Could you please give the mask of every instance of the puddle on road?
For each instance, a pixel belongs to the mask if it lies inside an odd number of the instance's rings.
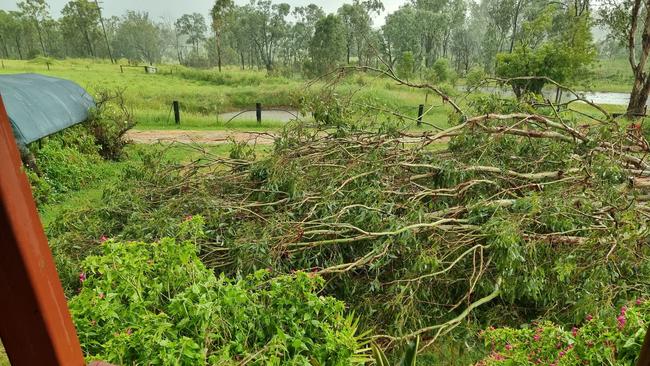
[[[281,110],[262,110],[262,122],[267,121],[289,122],[298,118],[306,120],[307,116],[301,114],[297,111],[293,110],[279,111]],[[224,123],[232,119],[232,122],[244,120],[252,121],[256,121],[256,111],[252,110],[253,111],[238,111],[218,114],[218,118],[219,122]]]

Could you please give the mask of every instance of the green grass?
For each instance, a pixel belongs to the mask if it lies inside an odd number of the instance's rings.
[[[40,208],[40,215],[43,226],[46,227],[60,217],[61,213],[67,211],[67,208],[92,206],[93,203],[100,203],[103,198],[104,189],[114,184],[120,177],[120,172],[124,169],[131,159],[137,159],[139,154],[160,151],[164,155],[164,159],[173,162],[184,163],[197,160],[205,155],[217,157],[226,157],[230,152],[232,144],[207,145],[171,143],[159,143],[155,144],[137,144],[127,147],[127,158],[123,161],[118,162],[108,161],[103,161],[95,167],[99,172],[99,178],[82,189],[68,194],[57,202],[45,205]],[[261,155],[269,153],[274,147],[256,145],[256,154]]]
[[[142,69],[128,68],[121,74],[119,65],[114,65],[104,60],[87,60],[69,59],[55,62],[48,71],[46,65],[28,61],[4,60],[5,68],[0,73],[34,72],[73,80],[92,92],[101,88],[122,89],[138,123],[137,129],[150,130],[161,129],[275,131],[282,129],[285,122],[264,119],[260,126],[256,121],[236,119],[229,123],[217,117],[221,113],[254,108],[255,102],[260,102],[266,107],[286,107],[295,103],[299,96],[307,90],[319,94],[323,84],[318,83],[308,88],[305,80],[279,76],[267,76],[266,71],[248,70],[243,71],[229,66],[221,73],[213,69],[194,69],[173,65],[161,65],[157,74],[145,74]],[[448,127],[448,116],[451,110],[448,104],[443,104],[440,98],[424,90],[416,90],[401,86],[390,80],[371,74],[357,73],[344,79],[337,89],[340,96],[353,96],[352,101],[358,105],[372,105],[385,110],[389,109],[412,118],[416,118],[418,104],[435,105],[423,119],[441,128]],[[600,91],[628,92],[633,80],[625,59],[599,60],[593,68],[594,75],[588,85],[576,86],[577,89]],[[181,126],[174,124],[171,103],[174,99],[181,102]],[[448,85],[443,87],[459,100],[461,93]],[[420,127],[414,126],[409,129],[416,131],[433,129],[426,125]],[[380,112],[359,115],[359,118],[371,119]],[[623,108],[618,106],[605,106],[609,110],[617,112]],[[574,104],[575,109],[584,109],[588,107]],[[460,100],[461,107],[466,107],[466,101]]]
[[[0,366],[11,366],[7,355],[3,346],[1,342],[0,343]]]
[[[628,61],[627,59],[618,58],[616,59],[603,59],[598,61],[595,65],[593,69],[594,74],[588,85],[591,90],[605,92],[619,92],[630,93],[633,83],[634,78]]]
[[[119,66],[103,61],[73,60],[58,61],[47,70],[46,65],[15,60],[4,60],[5,68],[0,69],[0,73],[38,73],[73,80],[92,93],[102,88],[123,89],[128,103],[133,110],[137,121],[144,125],[166,125],[173,124],[173,116],[170,112],[172,101],[177,100],[181,102],[182,116],[182,124],[191,127],[211,128],[217,124],[217,114],[226,112],[254,108],[257,101],[268,107],[281,107],[289,105],[292,99],[292,93],[302,89],[303,81],[280,77],[269,77],[262,71],[243,71],[232,68],[226,69],[221,77],[216,70],[193,70],[177,66],[160,66],[158,74],[146,74],[140,69],[127,68],[122,74]]]

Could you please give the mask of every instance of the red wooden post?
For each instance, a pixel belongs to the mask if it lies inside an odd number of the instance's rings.
[[[64,294],[32,196],[30,187],[22,166],[18,150],[1,96],[0,99],[0,336],[13,366],[39,366],[50,365],[81,366],[85,364],[79,341],[69,312]]]

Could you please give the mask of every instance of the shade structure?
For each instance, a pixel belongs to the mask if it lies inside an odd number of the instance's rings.
[[[90,109],[95,106],[92,96],[78,84],[68,80],[36,74],[14,74],[10,75],[0,75],[0,90],[18,145],[25,145],[84,121],[88,118]]]

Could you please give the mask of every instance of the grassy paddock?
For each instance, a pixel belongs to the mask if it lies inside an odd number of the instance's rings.
[[[69,59],[55,62],[48,69],[46,65],[29,61],[4,60],[5,68],[0,73],[34,72],[73,80],[92,92],[101,88],[122,89],[134,113],[139,129],[247,130],[258,131],[279,130],[285,125],[282,121],[264,120],[260,126],[254,121],[237,119],[227,124],[217,116],[221,113],[249,109],[253,109],[256,102],[260,102],[266,107],[277,107],[291,108],[306,91],[318,96],[323,85],[319,82],[307,89],[305,80],[276,76],[268,76],[265,71],[249,70],[228,67],[221,73],[213,69],[193,69],[175,65],[161,65],[157,74],[145,74],[141,68],[125,68],[124,73],[120,73],[120,67],[103,60],[89,60]],[[342,80],[337,89],[338,94],[360,106],[374,105],[376,113],[362,114],[359,118],[372,119],[381,109],[394,111],[411,118],[417,117],[417,105],[424,104],[431,108],[423,120],[442,128],[449,126],[447,116],[452,109],[436,96],[424,90],[416,90],[397,85],[394,81],[373,74],[356,73]],[[601,60],[594,68],[594,81],[587,88],[594,90],[627,91],[631,82],[626,60]],[[171,103],[174,99],[181,102],[181,126],[174,125]],[[442,85],[443,90],[459,99],[461,106],[467,105],[460,92],[450,85]],[[425,125],[420,128],[413,126],[413,130],[432,129]],[[606,107],[615,112],[623,107]],[[576,104],[575,108],[584,109]]]

